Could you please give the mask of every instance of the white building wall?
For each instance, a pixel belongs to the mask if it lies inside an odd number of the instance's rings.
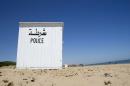
[[[62,36],[63,26],[60,25],[60,26],[53,24],[55,25],[51,26],[51,23],[44,26],[44,22],[43,21],[43,25],[36,25],[39,23],[35,23],[36,26],[30,25],[29,27],[27,26],[20,26],[19,29],[18,45],[17,56],[17,68],[22,69],[28,68],[31,69],[31,68],[36,69],[53,69],[62,68]],[[43,38],[43,43],[33,43],[31,40],[32,38],[41,39]],[[34,34],[38,33],[40,35],[30,35],[28,34],[32,32]],[[46,35],[42,35],[40,34],[44,32],[48,33]],[[24,24],[26,25],[26,21]],[[45,31],[42,30],[45,29]],[[37,32],[36,30],[37,28]],[[32,30],[29,30],[30,29]]]

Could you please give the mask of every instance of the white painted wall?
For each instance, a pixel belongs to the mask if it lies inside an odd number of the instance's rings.
[[[25,27],[19,27],[19,33],[18,42],[17,59],[17,68],[22,69],[26,69],[24,68],[31,69],[55,69],[62,68],[62,35],[63,27]],[[40,37],[37,35],[30,35],[28,34],[32,31],[32,33],[36,33],[36,28],[37,28],[37,31],[42,33],[42,32],[46,32],[48,34],[46,35],[41,35]],[[30,42],[31,38],[37,38],[35,39],[43,38],[43,43],[36,43]],[[46,30],[44,31],[43,30],[43,28]],[[30,29],[31,29],[33,30],[29,30]]]

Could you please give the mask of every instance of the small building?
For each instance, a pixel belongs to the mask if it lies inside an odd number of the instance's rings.
[[[19,69],[61,69],[62,67],[62,55],[63,47],[62,49],[63,41],[63,31],[64,23],[62,22],[19,22],[19,32],[18,41],[17,56],[17,60],[16,67]]]
[[[63,67],[66,68],[68,67],[68,64],[64,64]]]

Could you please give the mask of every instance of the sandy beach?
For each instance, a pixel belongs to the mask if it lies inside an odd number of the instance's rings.
[[[130,64],[116,64],[114,65],[99,65],[95,66],[77,67],[69,67],[64,69],[56,70],[22,70],[14,69],[16,68],[12,66],[6,67],[1,67],[0,70],[0,86],[130,86]]]

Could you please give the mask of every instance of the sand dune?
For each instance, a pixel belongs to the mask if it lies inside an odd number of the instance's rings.
[[[4,67],[0,68],[0,86],[130,86],[130,64],[117,64],[115,65],[104,65],[96,66],[78,67],[70,67],[65,69],[55,70],[20,70],[16,69],[13,67]]]

